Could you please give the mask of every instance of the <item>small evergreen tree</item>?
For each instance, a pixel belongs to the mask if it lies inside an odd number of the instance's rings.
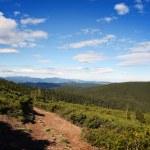
[[[127,105],[126,110],[126,119],[129,120],[131,119],[131,114],[129,105]]]
[[[142,123],[145,123],[144,114],[140,109],[137,109],[135,113],[135,115],[136,119]]]

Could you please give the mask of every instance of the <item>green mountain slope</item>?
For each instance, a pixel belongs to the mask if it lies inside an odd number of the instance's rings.
[[[150,82],[128,82],[126,83],[114,83],[102,86],[98,86],[86,88],[64,87],[65,88],[61,87],[62,88],[58,89],[67,92],[70,88],[71,93],[80,94],[82,94],[88,96],[93,97],[93,99],[97,99],[102,100],[108,104],[110,108],[114,108],[125,109],[128,104],[132,109],[139,108],[143,110],[144,111],[150,111]]]

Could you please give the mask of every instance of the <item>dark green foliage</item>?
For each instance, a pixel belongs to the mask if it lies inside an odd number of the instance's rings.
[[[86,121],[84,125],[89,128],[91,128],[95,129],[100,127],[101,125],[106,124],[109,122],[109,121],[101,118],[97,116],[92,116],[94,117],[89,117]]]
[[[0,80],[0,114],[7,114],[11,116],[16,117],[23,121],[23,122],[32,121],[33,119],[33,109],[32,98],[24,94],[23,93],[23,92],[19,92],[19,90],[21,91],[24,87],[20,88],[21,86],[22,85],[18,85],[18,90],[16,92],[17,86],[17,84],[3,80]],[[24,93],[26,93],[25,89],[24,92]]]
[[[127,104],[126,113],[126,119],[130,120],[131,118],[131,110],[130,110],[128,105]]]
[[[30,97],[26,96],[23,96],[21,99],[20,103],[22,112],[22,114],[24,121],[29,121],[33,120],[33,110],[32,112],[33,108],[33,101]]]
[[[114,150],[137,150],[148,150],[150,147],[150,131],[147,129],[140,129],[134,130],[136,129],[127,130],[123,130],[123,128],[120,132],[116,132],[118,131],[107,127],[100,127],[102,128],[92,130],[90,129],[84,129],[83,132],[83,137],[94,146],[101,147],[103,147],[107,149]]]
[[[140,109],[137,109],[135,113],[135,115],[136,119],[142,123],[145,123],[144,114]]]
[[[82,126],[83,125],[86,118],[86,115],[82,113],[72,112],[71,114],[70,112],[69,119],[73,124],[74,124]]]
[[[91,100],[94,105],[103,107],[108,108],[118,109],[125,110],[126,108],[126,104],[128,104],[131,109],[132,110],[136,110],[134,109],[139,108],[143,111],[146,112],[150,112],[150,82],[128,82],[124,83],[114,83],[101,86],[97,86],[85,88],[71,87],[62,87],[57,89],[64,92],[72,91],[68,93],[83,95],[86,97],[90,97]],[[88,103],[89,105],[89,100]]]
[[[136,110],[134,109],[139,108],[144,112],[149,112],[150,110],[150,83],[148,82],[138,82],[120,83],[116,83],[100,86],[96,86],[87,88],[75,87],[67,87],[55,89],[47,89],[33,88],[26,86],[22,84],[16,84],[12,82],[1,80],[1,84],[8,89],[10,89],[17,92],[21,92],[21,93],[32,97],[34,100],[37,99],[45,101],[48,100],[48,101],[53,100],[57,100],[76,104],[93,105],[108,108],[123,110],[126,110],[126,105],[127,103],[131,110]]]

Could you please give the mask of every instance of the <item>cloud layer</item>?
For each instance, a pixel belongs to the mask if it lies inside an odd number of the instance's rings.
[[[118,64],[120,66],[132,66],[147,65],[145,66],[150,65],[150,42],[139,42],[141,43],[137,43],[136,46],[129,49],[130,51],[130,53],[128,54],[122,55],[117,57],[118,59],[125,60],[125,61]]]
[[[97,67],[93,68],[87,67],[88,68],[80,67],[58,67],[40,68],[33,68],[32,66],[29,68],[28,69],[25,65],[24,67],[22,66],[0,66],[0,74],[3,76],[22,76],[40,77],[61,77],[61,78],[65,76],[65,78],[68,78],[73,79],[71,78],[78,79],[89,80],[93,80],[93,77],[95,77],[95,80],[99,80],[100,75],[101,77],[101,81],[104,79],[102,78],[106,76],[106,75],[114,72],[114,70],[110,68]],[[88,73],[88,77],[87,75]],[[25,69],[22,69],[23,68]],[[105,73],[105,76],[104,75]]]

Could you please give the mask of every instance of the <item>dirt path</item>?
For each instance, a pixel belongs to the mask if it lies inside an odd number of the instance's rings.
[[[32,129],[33,133],[32,132],[33,136],[39,137],[38,136],[39,134],[44,137],[47,138],[46,134],[43,133],[43,129],[44,130],[49,134],[52,136],[52,142],[55,142],[56,140],[57,145],[55,148],[62,150],[64,149],[79,150],[93,150],[97,149],[90,146],[90,145],[82,140],[81,139],[81,128],[78,127],[63,119],[58,116],[57,114],[48,112],[38,108],[34,108],[34,109],[36,113],[41,115],[37,115],[35,119],[36,123],[35,125],[31,124],[28,125],[29,128]],[[34,128],[36,128],[41,132],[37,133],[37,130]],[[52,147],[48,147],[51,149],[52,149]],[[35,134],[34,132],[35,129]],[[57,147],[58,145],[58,148]]]
[[[5,144],[7,146],[9,141],[10,146],[11,145],[21,146],[23,147],[19,149],[25,149],[30,150],[28,149],[45,150],[96,150],[98,149],[94,148],[87,143],[82,140],[81,141],[80,135],[81,137],[81,128],[80,128],[61,118],[56,114],[54,113],[48,112],[38,108],[34,108],[35,114],[35,123],[23,124],[14,118],[6,116],[7,115],[0,115],[0,124],[1,128],[3,127],[6,132],[5,135],[7,136],[2,138],[3,142],[2,144],[4,144],[5,140],[10,139],[8,142],[7,140]],[[6,126],[8,125],[12,126],[10,127]],[[1,143],[0,145],[0,150],[1,148]],[[9,133],[6,131],[9,130]]]

